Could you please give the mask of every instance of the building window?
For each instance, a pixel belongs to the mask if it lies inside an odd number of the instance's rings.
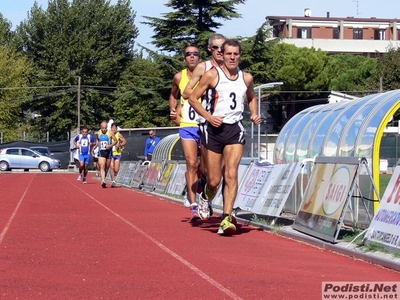
[[[312,38],[311,32],[312,34],[311,28],[298,28],[298,33],[297,38],[307,39],[308,38]]]
[[[353,29],[353,39],[363,39],[363,29]]]
[[[375,30],[374,35],[374,39],[377,40],[386,40],[386,30],[384,29],[378,29],[380,30]]]
[[[340,37],[340,29],[338,28],[333,28],[333,39],[339,39]]]

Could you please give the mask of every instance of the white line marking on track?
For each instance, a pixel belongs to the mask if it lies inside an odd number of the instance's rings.
[[[198,275],[207,281],[213,286],[233,299],[239,300],[243,300],[243,299],[221,284],[212,278],[185,259],[173,251],[139,228],[111,209],[77,186],[69,182],[70,183],[85,194],[94,201],[115,216],[134,229],[156,245],[183,264],[193,271]]]
[[[0,246],[14,218],[15,217],[18,210],[33,180],[33,178],[36,176],[32,176],[32,178],[25,190],[17,205],[9,219],[6,225],[0,235]]]

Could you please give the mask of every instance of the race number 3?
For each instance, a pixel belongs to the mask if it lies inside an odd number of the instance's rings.
[[[232,93],[229,94],[231,95],[229,95],[232,100],[232,105],[230,105],[230,107],[233,111],[236,107],[237,106],[236,95],[233,91]]]

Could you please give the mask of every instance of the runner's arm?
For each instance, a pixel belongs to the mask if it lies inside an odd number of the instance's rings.
[[[195,68],[192,75],[190,80],[186,86],[184,91],[182,92],[182,96],[184,99],[188,99],[194,90],[195,87],[198,82],[203,75],[205,71],[205,62],[201,63],[199,63]],[[198,98],[199,98],[202,96],[200,95]]]
[[[170,115],[170,119],[176,124],[179,125],[180,123],[180,117],[177,113],[177,106],[179,107],[180,106],[179,99],[177,99],[179,92],[179,81],[180,83],[182,73],[180,72],[174,75],[171,91],[169,98]]]
[[[249,73],[245,72],[244,74],[244,78],[248,88],[247,89],[246,94],[248,101],[249,108],[251,113],[251,117],[250,118],[253,123],[257,124],[257,125],[261,123],[261,118],[258,113],[258,100],[254,92],[254,84],[252,75]]]

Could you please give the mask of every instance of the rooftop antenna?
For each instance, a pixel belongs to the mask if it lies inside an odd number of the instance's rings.
[[[351,2],[356,2],[356,15],[358,16],[360,14],[359,11],[359,1],[358,0],[354,0]]]

